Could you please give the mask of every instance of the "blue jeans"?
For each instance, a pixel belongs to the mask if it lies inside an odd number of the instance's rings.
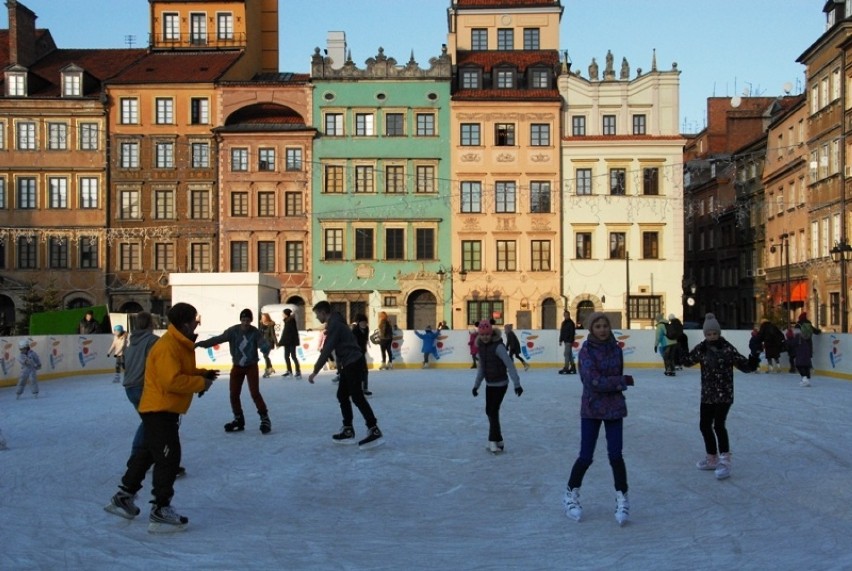
[[[626,467],[622,456],[623,440],[623,419],[609,420],[581,418],[581,446],[580,453],[572,468],[568,484],[571,489],[580,487],[585,473],[592,464],[594,452],[602,423],[605,427],[608,457],[613,473],[614,484],[616,490],[626,493],[628,488],[627,483]]]
[[[133,387],[126,387],[126,394],[129,401],[133,404],[134,408],[138,414],[138,409],[141,398],[143,387],[141,385]],[[131,456],[141,450],[144,446],[144,433],[143,424],[140,422],[132,443]]]

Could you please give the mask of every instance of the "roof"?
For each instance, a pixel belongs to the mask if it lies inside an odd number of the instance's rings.
[[[452,95],[452,101],[477,100],[523,101],[546,101],[561,102],[561,97],[557,89],[465,89],[458,91]]]
[[[241,108],[230,115],[226,120],[224,128],[216,129],[222,131],[228,131],[287,130],[307,130],[308,128],[303,117],[292,109],[286,106],[274,103],[260,103]]]
[[[680,141],[686,137],[682,135],[634,135],[630,134],[628,135],[597,135],[575,136],[566,136],[562,137],[562,141],[571,141],[575,142],[590,141]]]
[[[11,64],[9,47],[10,43],[9,33],[9,29],[0,29],[0,68],[5,68]],[[42,29],[40,28],[35,30],[35,41],[37,48],[37,53],[39,50],[43,51],[55,48],[53,40],[48,29]]]
[[[204,82],[213,82],[220,78],[243,54],[239,51],[228,51],[226,52],[152,52],[130,66],[111,80],[110,84],[171,83]]]
[[[493,67],[501,65],[512,65],[518,67],[519,71],[523,72],[529,67],[537,65],[554,66],[559,64],[559,53],[554,50],[514,51],[490,50],[488,51],[458,51],[457,56],[457,66],[470,65],[475,65],[483,68],[486,72],[490,72]]]
[[[537,7],[551,7],[556,6],[561,7],[560,0],[455,0],[453,7],[460,8],[482,8],[505,9],[520,7],[524,8]]]
[[[73,64],[79,67],[90,77],[95,79],[98,83],[94,92],[99,94],[101,90],[99,83],[108,80],[114,75],[145,55],[146,50],[142,49],[57,49],[43,57],[28,68],[31,74],[39,77],[42,81],[29,83],[30,91],[27,96],[40,97],[57,97],[61,95],[61,72],[67,66]],[[92,92],[83,94],[88,96]]]

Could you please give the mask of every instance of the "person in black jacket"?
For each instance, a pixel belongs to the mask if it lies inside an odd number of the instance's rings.
[[[559,374],[576,374],[577,370],[574,360],[573,351],[573,344],[575,340],[576,330],[576,326],[572,319],[568,310],[565,310],[563,314],[564,319],[561,325],[559,339],[559,344],[564,347],[563,351],[564,355],[564,366],[559,372]]]
[[[291,362],[295,364],[296,379],[301,379],[301,372],[296,350],[300,342],[299,333],[295,316],[290,308],[283,309],[283,319],[282,332],[278,344],[284,348],[284,354],[287,370],[281,377],[288,377],[292,375],[293,369]]]
[[[529,370],[529,366],[521,356],[521,347],[519,339],[513,330],[513,324],[505,324],[506,340],[506,345],[510,358],[517,358],[523,366],[525,372]]]
[[[370,335],[367,316],[363,314],[358,314],[355,319],[355,323],[351,329],[358,345],[365,357],[364,364],[363,394],[367,396],[373,395],[368,389],[368,380],[369,368],[366,361],[367,347]]]

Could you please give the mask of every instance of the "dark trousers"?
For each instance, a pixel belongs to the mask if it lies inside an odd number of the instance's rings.
[[[366,378],[366,362],[363,356],[357,360],[339,369],[340,377],[337,392],[337,397],[340,407],[344,426],[353,427],[353,404],[357,407],[363,418],[367,427],[372,428],[378,424],[371,407],[363,393],[363,384]]]
[[[153,481],[152,488],[153,502],[157,507],[168,506],[174,494],[174,483],[181,460],[181,447],[179,437],[179,428],[180,416],[175,413],[163,412],[141,413],[144,430],[144,445],[129,458],[127,470],[122,480],[121,488],[133,495],[140,490],[147,472],[153,464]]]
[[[608,458],[612,469],[615,489],[624,493],[628,491],[626,467],[622,456],[623,440],[623,419],[609,420],[581,418],[581,446],[580,453],[572,468],[568,483],[569,489],[578,488],[582,485],[583,477],[593,461],[593,456],[602,423],[605,428]]]
[[[383,339],[379,342],[381,353],[382,363],[393,363],[392,344],[392,339]]]
[[[499,415],[501,406],[508,389],[508,385],[494,387],[486,385],[485,394],[485,410],[489,423],[489,434],[488,441],[501,442],[503,439],[502,435]]]
[[[266,369],[272,369],[272,364],[269,351],[263,354]]]
[[[267,408],[259,389],[259,372],[258,363],[244,367],[234,365],[230,372],[230,380],[229,384],[230,394],[230,402],[234,416],[243,416],[243,412],[241,404],[241,392],[244,380],[247,380],[250,393],[259,414],[264,415],[268,413]]]
[[[700,431],[704,440],[706,453],[712,455],[719,453],[726,453],[730,452],[728,434],[726,428],[726,419],[732,403],[725,403],[711,404],[701,403],[700,408],[700,420],[699,425]]]
[[[125,367],[125,359],[123,355],[116,355],[115,358],[115,372],[120,374]]]
[[[138,413],[138,408],[143,388],[142,384],[137,386],[129,387],[126,388],[126,394],[129,401],[133,404],[134,408]],[[132,443],[131,456],[144,447],[144,426],[141,421],[136,432]]]
[[[663,355],[664,367],[666,372],[674,372],[677,355],[678,348],[677,344],[673,343],[673,344],[666,345],[663,349]]]
[[[510,358],[514,359],[515,357],[519,360],[522,365],[526,365],[526,363],[519,352],[515,351],[513,351],[509,353]]]
[[[299,362],[296,353],[296,345],[286,344],[288,345],[284,345],[284,354],[286,366],[289,373],[292,373],[293,370],[291,364],[291,356],[293,362],[295,365],[296,374],[301,375]]]

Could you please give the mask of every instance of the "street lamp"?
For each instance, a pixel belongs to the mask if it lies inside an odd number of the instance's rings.
[[[848,314],[847,281],[847,263],[852,261],[852,246],[846,242],[846,238],[841,238],[829,252],[833,261],[840,264],[840,293],[841,315],[841,333],[848,333]]]
[[[789,257],[789,241],[788,243],[789,234],[784,232],[780,237],[783,242],[780,245],[781,253],[784,258],[785,267],[786,301],[787,323],[794,321],[791,317],[791,307],[792,303],[791,296],[790,266]],[[771,254],[776,252],[776,246],[772,245],[770,249]]]

